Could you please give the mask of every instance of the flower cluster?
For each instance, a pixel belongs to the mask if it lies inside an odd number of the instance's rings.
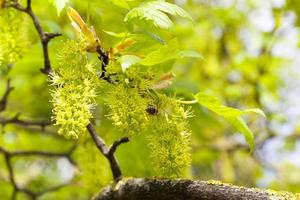
[[[142,97],[139,93],[138,89],[124,87],[122,84],[117,86],[113,86],[107,95],[106,103],[110,110],[110,114],[108,116],[113,122],[116,127],[122,132],[126,134],[126,133],[131,135],[136,133],[140,133],[144,131],[147,123],[148,122],[148,118],[146,110],[148,104],[147,99]]]
[[[159,112],[157,116],[153,118],[149,127],[149,133],[148,137],[149,145],[151,150],[151,154],[152,160],[158,175],[162,177],[176,178],[180,177],[186,173],[186,169],[190,164],[191,160],[190,155],[190,133],[188,129],[188,124],[186,118],[191,116],[188,108],[185,112],[185,109],[178,103],[177,99],[165,96],[166,95],[160,95],[159,101],[161,102],[158,108]]]
[[[59,64],[56,72],[51,74],[51,82],[54,87],[52,91],[54,120],[56,121],[56,125],[60,126],[58,133],[68,138],[76,139],[86,131],[86,127],[92,117],[92,110],[95,105],[95,101],[97,84],[97,80],[96,72],[92,64],[88,63],[83,43],[75,41],[70,41],[65,43],[64,47],[58,55]]]
[[[11,8],[6,8],[4,9],[0,9],[0,66],[12,64],[19,60],[25,52],[28,45],[27,32],[27,27],[26,20],[23,15],[19,12]]]

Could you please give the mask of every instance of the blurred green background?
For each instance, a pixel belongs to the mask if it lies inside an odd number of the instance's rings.
[[[219,117],[198,105],[193,105],[194,117],[189,120],[192,131],[192,164],[189,169],[187,178],[205,180],[215,179],[243,186],[268,188],[296,192],[300,192],[300,69],[300,34],[299,30],[300,20],[300,2],[295,0],[178,0],[169,2],[175,3],[189,12],[194,19],[194,23],[178,18],[172,18],[174,25],[170,30],[157,31],[163,40],[177,37],[183,49],[190,49],[200,52],[204,60],[189,59],[177,60],[173,64],[176,77],[167,92],[186,99],[191,99],[191,95],[200,91],[215,95],[227,105],[241,109],[253,107],[261,108],[267,114],[267,119],[247,116],[246,120],[255,134],[257,146],[251,155],[241,134],[233,134],[234,131],[230,125]],[[66,158],[17,157],[12,160],[18,185],[37,191],[64,183],[72,183],[59,190],[44,194],[38,199],[87,199],[111,181],[110,170],[106,161],[98,152],[89,139],[77,147],[72,156],[77,166],[72,165]],[[11,83],[15,88],[9,97],[8,108],[0,116],[10,117],[19,112],[22,119],[51,119],[50,88],[46,78],[39,70],[44,64],[39,39],[28,16],[24,15],[25,19],[22,24],[28,27],[27,37],[30,44],[24,51],[23,57],[8,71],[5,67],[0,69],[0,94],[4,94],[7,78],[11,77]],[[67,140],[57,135],[55,127],[48,127],[44,130],[34,127],[8,125],[1,128],[0,145],[9,150],[41,150],[57,152],[68,151],[75,142]],[[105,48],[115,45],[118,40],[102,31],[124,32],[127,26],[122,21],[128,10],[113,5],[109,0],[86,1],[72,0],[67,4],[74,8],[95,27]],[[134,136],[131,142],[120,147],[116,153],[125,177],[151,177],[156,175],[149,162],[149,151],[146,147],[147,140],[141,135]],[[49,43],[52,64],[55,68],[55,57],[57,50],[61,48],[61,41],[69,37],[74,39],[74,32],[64,9],[58,17],[55,7],[46,0],[38,1],[32,0],[33,8],[46,31],[63,33],[62,37],[57,38]],[[95,115],[98,131],[109,144],[121,135],[105,117],[105,108],[100,106],[96,110]],[[9,181],[4,156],[0,153],[0,199],[9,199],[13,188]],[[138,6],[142,1],[134,0],[129,2],[131,7]],[[19,193],[18,199],[28,199],[26,195]]]

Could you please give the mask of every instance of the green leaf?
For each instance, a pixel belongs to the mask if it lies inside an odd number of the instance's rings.
[[[108,31],[104,30],[102,31],[109,35],[117,38],[122,38],[129,37],[131,34],[127,32],[115,33],[117,32]]]
[[[179,58],[199,58],[203,59],[202,55],[196,51],[190,50],[184,50],[179,52],[178,52],[176,57]]]
[[[254,136],[252,132],[244,121],[241,116],[245,114],[250,112],[258,114],[265,116],[265,115],[262,110],[256,108],[252,109],[249,109],[242,111],[238,109],[233,108],[222,105],[221,101],[214,97],[203,93],[199,93],[195,95],[195,98],[199,104],[207,108],[213,112],[223,117],[239,132],[243,134],[250,147],[251,152],[252,151],[254,147]]]
[[[261,110],[257,108],[251,108],[253,109],[248,109],[244,110],[244,112],[249,113],[254,113],[260,115],[261,115],[261,116],[266,118],[266,117],[265,113]]]
[[[157,27],[164,29],[169,29],[173,24],[173,23],[169,18],[167,15],[162,12],[152,8],[144,7],[139,7],[132,9],[125,17],[124,21],[127,22],[132,20],[136,18],[144,20],[152,21],[152,22],[156,28]]]
[[[165,45],[164,45],[160,48],[148,54],[140,63],[141,64],[146,66],[150,66],[165,62],[172,59],[176,58],[176,52],[179,52],[179,44],[177,39],[175,38],[171,40]]]
[[[178,6],[177,5],[166,2],[160,1],[154,1],[144,4],[148,7],[151,7],[166,13],[173,15],[177,15],[190,20],[193,21],[192,17],[183,9]]]
[[[191,16],[184,10],[176,5],[167,2],[159,1],[151,1],[153,2],[148,2],[140,5],[140,6],[133,9],[128,12],[124,19],[125,22],[128,22],[134,19],[137,19],[151,21],[154,25],[154,26],[159,28],[166,29],[170,28],[173,24],[173,23],[170,19],[167,14],[180,16],[187,19],[192,20]]]
[[[137,56],[133,55],[123,55],[125,56],[121,56],[119,59],[120,64],[121,62],[122,70],[124,71],[131,66],[138,63],[140,60],[141,62],[141,58]]]
[[[254,135],[252,131],[249,128],[245,122],[242,118],[243,117],[237,116],[239,117],[226,117],[226,119],[239,133],[243,134],[250,148],[251,153],[252,152],[254,148]]]
[[[49,0],[51,4],[52,3],[56,8],[58,16],[59,14],[60,16],[61,11],[65,8],[66,4],[70,1],[68,0]]]
[[[127,4],[126,0],[109,0],[111,3],[122,8],[129,9],[130,9],[129,5]]]
[[[165,45],[164,45],[158,49],[148,54],[140,63],[141,64],[147,66],[157,65],[158,64],[163,63],[170,60],[180,58],[189,58],[187,57],[194,58],[202,58],[202,57],[199,53],[195,51],[189,50],[180,51],[179,48],[179,44],[177,39],[175,38],[171,40]]]
[[[232,117],[240,116],[244,114],[244,112],[238,109],[233,108],[222,105],[221,101],[218,99],[212,96],[208,95],[204,93],[197,93],[199,94],[195,95],[195,99],[199,102],[198,103],[212,111],[219,115],[223,117],[234,116]]]

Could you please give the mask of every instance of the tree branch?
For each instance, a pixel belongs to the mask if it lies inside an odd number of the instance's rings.
[[[137,200],[141,199],[146,200],[180,200],[184,199],[193,200],[261,200],[278,199],[287,200],[298,199],[300,198],[300,194],[295,194],[284,192],[277,192],[268,190],[264,190],[256,188],[248,188],[236,186],[215,181],[207,181],[178,180],[158,179],[147,179],[138,178],[134,179],[129,179],[124,181],[120,181],[116,186],[109,186],[93,198],[93,200],[116,200],[120,199],[125,200]]]
[[[0,124],[4,126],[8,124],[14,124],[24,126],[39,126],[43,128],[46,126],[48,126],[52,125],[51,121],[45,120],[40,121],[24,120],[19,119],[20,114],[18,114],[13,117],[9,119],[5,119],[1,117],[0,118]]]
[[[9,151],[1,147],[0,148],[0,153],[5,153],[3,154],[10,156],[8,157],[26,156],[34,156],[51,157],[66,157],[68,160],[71,154],[72,154],[76,147],[76,145],[74,145],[69,151],[65,152],[57,152],[39,151],[34,151],[36,150],[30,151]]]
[[[108,149],[104,141],[97,135],[96,131],[91,123],[87,125],[88,132],[89,132],[93,140],[97,147],[103,155],[107,155],[108,153]]]
[[[18,192],[22,192],[26,194],[32,198],[33,199],[35,199],[40,196],[46,193],[61,189],[63,187],[69,184],[62,184],[51,188],[45,189],[39,192],[35,192],[31,190],[26,188],[22,188],[17,185],[13,168],[11,160],[13,157],[22,156],[33,156],[54,157],[63,157],[67,158],[70,162],[70,163],[74,165],[74,161],[73,163],[72,160],[71,155],[75,149],[77,145],[74,145],[70,150],[65,153],[46,152],[44,151],[14,151],[12,152],[0,147],[0,153],[3,153],[5,159],[5,163],[9,173],[9,180],[13,186],[13,191],[11,197],[12,200],[15,200]]]
[[[119,165],[114,154],[118,146],[124,143],[129,141],[129,138],[127,137],[122,138],[114,142],[112,146],[109,149],[106,145],[102,138],[99,137],[96,131],[91,123],[87,126],[88,131],[97,147],[99,150],[106,158],[109,162],[110,166],[113,176],[115,182],[117,182],[121,180],[122,178],[122,173]]]

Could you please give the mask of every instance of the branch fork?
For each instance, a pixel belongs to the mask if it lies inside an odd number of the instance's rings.
[[[87,126],[88,131],[92,138],[95,144],[101,153],[106,157],[109,162],[113,176],[115,182],[117,182],[121,180],[122,178],[122,173],[119,165],[114,154],[118,146],[119,146],[124,143],[129,142],[129,137],[127,137],[121,138],[117,140],[109,147],[106,145],[102,138],[99,137],[96,131],[91,123]]]

